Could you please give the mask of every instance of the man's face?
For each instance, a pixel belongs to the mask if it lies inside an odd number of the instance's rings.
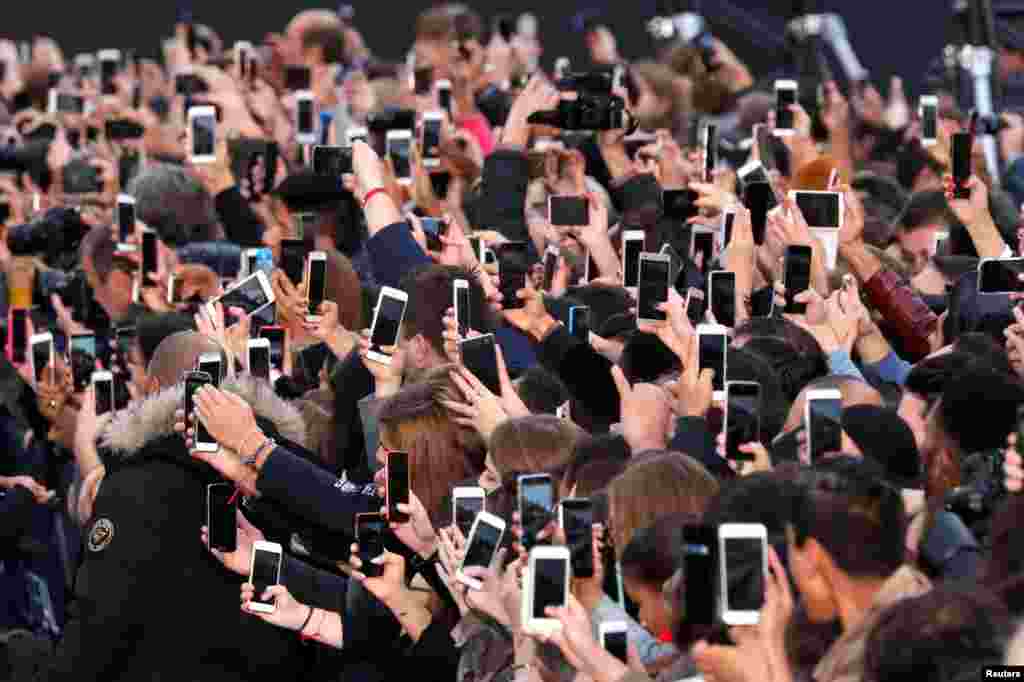
[[[897,414],[908,424],[914,436],[916,444],[920,452],[924,449],[927,431],[927,423],[928,407],[927,403],[922,397],[908,391],[904,391],[898,407]]]
[[[908,265],[912,276],[916,276],[923,271],[935,252],[935,236],[941,227],[936,224],[930,224],[908,231],[902,231],[897,234],[897,239],[901,256]]]
[[[452,46],[451,40],[430,40],[420,39],[414,44],[415,62],[417,68],[433,67],[435,80],[450,77],[450,69],[456,58],[457,49]]]

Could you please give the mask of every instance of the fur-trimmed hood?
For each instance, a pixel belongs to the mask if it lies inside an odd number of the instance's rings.
[[[150,443],[174,434],[174,412],[182,406],[184,399],[184,383],[179,383],[113,414],[100,424],[98,441],[101,446],[121,457],[130,457],[141,451]],[[306,427],[303,417],[297,409],[276,395],[271,385],[247,375],[240,375],[225,379],[220,386],[221,390],[233,393],[243,398],[253,410],[257,418],[271,422],[281,437],[306,448]]]

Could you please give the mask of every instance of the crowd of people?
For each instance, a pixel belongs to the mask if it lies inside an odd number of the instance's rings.
[[[7,353],[0,360],[0,680],[376,680],[712,682],[971,681],[1024,662],[1024,546],[1014,528],[1024,512],[1021,416],[1024,395],[1024,239],[1024,116],[997,110],[998,124],[979,127],[953,82],[929,80],[920,106],[897,79],[883,97],[871,82],[810,81],[776,54],[749,66],[712,34],[663,41],[652,59],[621,56],[613,28],[592,19],[582,30],[590,63],[567,65],[538,41],[532,16],[484,18],[465,5],[441,5],[419,14],[408,59],[397,64],[375,57],[352,15],[306,10],[265,40],[225,46],[215,30],[183,16],[156,62],[120,50],[70,57],[50,38],[0,42],[0,287]],[[1012,84],[1024,69],[1021,15],[996,6],[1002,46],[994,79]]]

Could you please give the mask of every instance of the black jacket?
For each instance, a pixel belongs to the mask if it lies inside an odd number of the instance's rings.
[[[294,677],[300,645],[295,634],[267,624],[240,610],[240,585],[244,579],[224,569],[200,542],[200,528],[205,522],[205,485],[218,480],[214,470],[190,457],[180,436],[173,434],[173,411],[181,404],[183,388],[178,385],[116,414],[101,429],[101,443],[113,453],[94,505],[94,515],[87,526],[85,555],[76,580],[77,614],[69,620],[64,637],[44,679],[105,682],[172,681],[217,682]],[[301,416],[276,398],[269,387],[249,381],[239,383],[225,382],[224,388],[243,395],[261,418],[272,423],[282,437],[304,441]],[[282,571],[282,580],[287,586],[289,577]]]

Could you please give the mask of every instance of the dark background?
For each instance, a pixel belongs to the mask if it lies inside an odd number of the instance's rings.
[[[161,38],[171,35],[177,7],[174,1],[94,0],[85,2],[10,1],[0,23],[0,35],[18,40],[44,32],[57,40],[69,55],[111,47],[136,49],[142,55],[157,57]],[[844,15],[853,46],[878,85],[887,86],[890,74],[901,74],[912,88],[919,81],[928,61],[939,54],[945,41],[949,22],[951,0],[821,0],[818,7]],[[548,48],[543,62],[549,66],[557,56],[567,55],[578,65],[584,54],[583,37],[571,29],[571,17],[580,10],[598,12],[619,38],[620,52],[627,58],[641,58],[652,54],[652,46],[644,31],[644,23],[655,14],[655,0],[632,0],[582,3],[553,0],[510,4],[479,0],[468,2],[488,19],[501,10],[517,14],[528,10],[538,16],[542,42]],[[195,4],[195,20],[213,26],[229,46],[237,39],[260,41],[267,32],[282,30],[290,18],[301,9],[334,6],[328,2],[296,1],[292,2],[217,0]],[[354,2],[357,23],[374,53],[390,59],[400,59],[412,42],[414,18],[419,11],[436,3],[425,0],[379,0],[375,2]],[[738,33],[725,26],[728,7],[715,0],[703,0],[702,10],[714,29],[760,75],[773,71],[780,64],[778,46],[749,29]],[[728,0],[731,6],[739,9],[770,36],[780,36],[792,2],[786,0]]]

